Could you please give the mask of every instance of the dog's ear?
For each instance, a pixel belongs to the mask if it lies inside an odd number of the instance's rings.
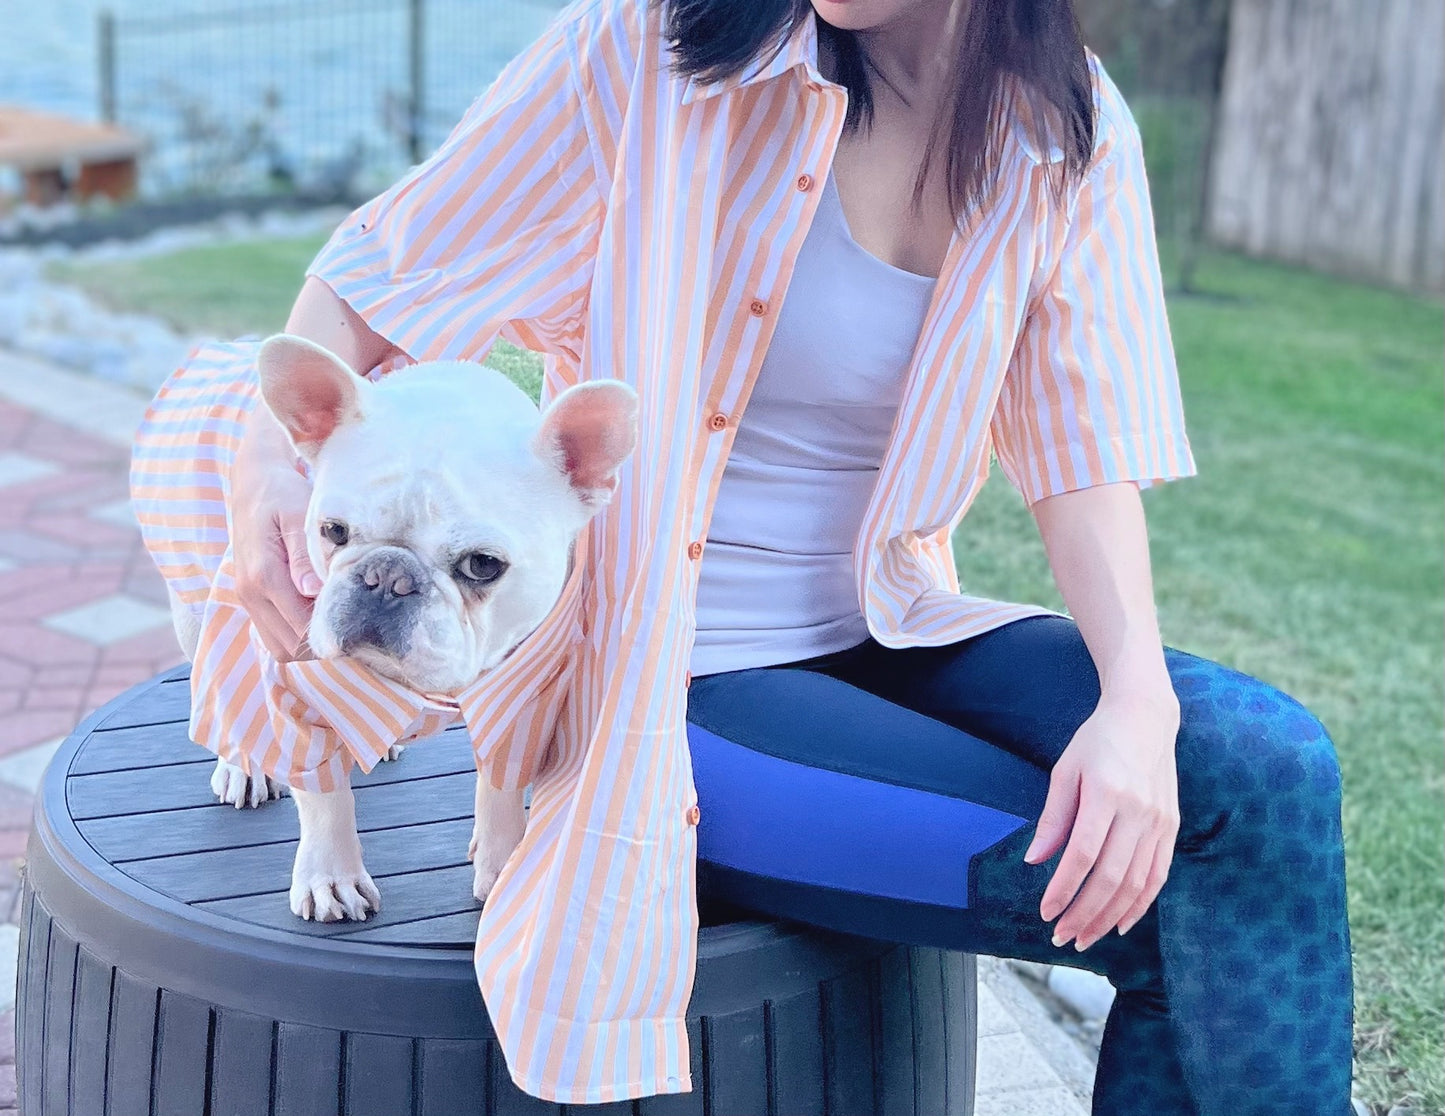
[[[299,454],[311,460],[341,424],[361,418],[361,380],[341,360],[325,348],[297,336],[278,334],[263,342],[258,355],[258,373],[263,400],[286,431]]]
[[[596,511],[608,502],[618,483],[618,470],[636,446],[638,428],[638,405],[635,390],[617,380],[598,380],[575,385],[558,396],[545,410],[533,447],[540,457],[553,463],[564,474],[586,508]]]

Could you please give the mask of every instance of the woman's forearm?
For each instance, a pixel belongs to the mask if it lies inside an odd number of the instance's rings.
[[[366,373],[399,351],[394,345],[368,327],[361,317],[321,280],[315,277],[308,277],[293,307],[286,326],[286,332],[302,337],[328,349],[357,373]]]
[[[285,432],[266,406],[253,406],[231,463],[224,465],[230,482],[230,503],[237,592],[263,641],[277,659],[288,660],[306,652],[304,638],[310,616],[312,599],[322,586],[319,576],[310,564],[304,540],[309,483],[296,473],[297,454]],[[327,348],[360,375],[366,373],[397,350],[369,327],[325,283],[310,277],[297,298],[287,324],[286,331]]]
[[[1165,665],[1154,600],[1145,518],[1139,491],[1132,482],[1093,487],[1045,498],[1032,507],[1057,585],[1096,664],[1104,697],[1174,704],[1175,699]]]
[[[1059,947],[1071,940],[1083,950],[1114,928],[1124,934],[1141,918],[1165,882],[1178,829],[1178,798],[1174,751],[1179,725],[1179,705],[1167,670],[1157,624],[1142,502],[1134,483],[1118,483],[1064,493],[1039,501],[1033,509],[1056,580],[1097,668],[1102,692],[1098,706],[1077,732],[1051,772],[1049,792],[1026,861],[1039,864],[1063,847],[1063,854],[1040,904],[1040,916],[1055,923],[1053,941]]]
[[[322,281],[314,277],[308,277],[294,304],[286,325],[286,332],[314,342],[334,353],[356,372],[365,373],[399,351],[390,342],[370,329],[360,317]],[[266,407],[258,407],[253,410],[247,421],[241,453],[262,460],[290,459],[294,457],[289,441]]]
[[[370,329],[360,317],[321,280],[308,277],[287,320],[286,331],[321,345],[337,355],[356,372],[365,373],[399,350],[384,338]],[[247,418],[244,433],[237,451],[237,460],[246,468],[263,469],[295,461],[295,453],[284,431],[266,407],[254,407]]]

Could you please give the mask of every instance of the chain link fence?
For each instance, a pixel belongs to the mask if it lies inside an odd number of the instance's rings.
[[[231,7],[164,14],[100,14],[97,78],[101,114],[147,135],[152,147],[143,164],[142,193],[155,198],[191,194],[290,194],[354,198],[375,192],[432,149],[506,61],[538,35],[563,0],[296,0],[229,0]],[[1172,281],[1187,287],[1198,253],[1219,84],[1227,38],[1229,0],[1077,0],[1085,34],[1127,96],[1144,133],[1158,227]]]
[[[143,165],[142,192],[146,195],[297,193],[325,197],[349,197],[378,188],[433,149],[502,66],[539,34],[562,0],[312,0],[282,5],[236,1],[236,7],[154,15],[99,14],[97,76],[101,115],[146,135],[152,148]]]

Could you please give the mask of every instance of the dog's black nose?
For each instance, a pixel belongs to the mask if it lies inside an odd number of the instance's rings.
[[[351,572],[350,590],[336,612],[333,620],[336,637],[343,652],[349,653],[361,647],[373,647],[394,656],[404,656],[410,649],[413,630],[422,611],[420,606],[430,595],[431,583],[425,567],[413,553],[401,547],[382,547],[360,559]]]
[[[379,549],[360,561],[355,568],[354,575],[364,587],[384,600],[410,596],[417,593],[424,583],[426,575],[421,563],[408,551],[398,548],[388,547]]]

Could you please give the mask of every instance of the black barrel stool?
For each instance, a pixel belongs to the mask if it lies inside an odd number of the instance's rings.
[[[16,1012],[19,1101],[22,1116],[475,1116],[582,1112],[715,1116],[965,1116],[972,1111],[976,995],[972,957],[825,934],[785,924],[733,920],[704,908],[696,985],[688,1016],[694,1092],[602,1106],[555,1106],[524,1095],[510,1083],[475,980],[471,957],[477,918],[466,857],[475,774],[468,742],[457,732],[422,743],[357,781],[357,810],[368,866],[383,893],[383,911],[366,923],[311,924],[292,917],[286,899],[298,825],[289,798],[242,812],[215,802],[208,787],[210,757],[186,738],[189,682],[183,668],[129,691],[89,718],[58,752],[43,782],[28,850]]]

